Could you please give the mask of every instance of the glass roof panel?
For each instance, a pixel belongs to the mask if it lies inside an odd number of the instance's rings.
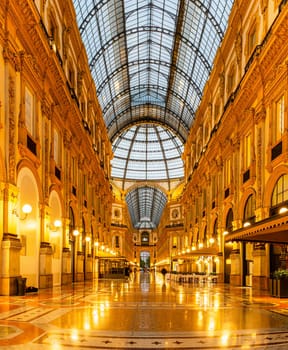
[[[126,202],[128,206],[129,211],[134,227],[139,228],[155,228],[158,226],[162,212],[166,204],[167,200],[167,196],[160,190],[156,188],[149,186],[141,186],[129,192],[126,197]]]
[[[126,180],[168,180],[183,177],[183,164],[181,154],[196,112],[201,100],[204,88],[211,71],[216,53],[226,30],[228,18],[234,1],[230,0],[104,0],[73,0],[80,33],[85,46],[92,76],[94,80],[101,108],[115,155],[112,164],[112,177],[123,180],[123,187]],[[139,212],[133,216],[140,222]],[[144,211],[149,209],[137,203]]]

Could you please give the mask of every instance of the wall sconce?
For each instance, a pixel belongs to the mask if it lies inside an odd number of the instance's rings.
[[[209,243],[212,244],[216,241],[215,240],[212,236],[209,240]]]
[[[91,237],[87,236],[85,239],[86,242],[90,242],[91,241]]]
[[[245,221],[247,222],[244,222],[243,227],[247,227],[251,226],[251,223],[249,221]]]
[[[16,215],[16,217],[17,217],[21,220],[25,220],[27,218],[28,214],[30,214],[32,211],[32,206],[29,204],[24,204],[22,208],[22,212],[24,215],[25,216],[21,216],[21,214],[17,213],[17,211],[15,207],[12,211],[12,214]]]
[[[279,214],[283,214],[288,212],[288,208],[286,207],[281,207],[279,210]]]
[[[79,235],[79,231],[76,229],[74,230],[73,231],[73,236],[75,236],[75,237]]]
[[[223,234],[224,236],[228,234],[229,232],[228,231],[224,231]]]
[[[54,232],[58,232],[60,228],[62,225],[62,224],[61,220],[58,220],[58,219],[54,221],[54,223],[49,225],[49,224],[47,225],[50,231]]]

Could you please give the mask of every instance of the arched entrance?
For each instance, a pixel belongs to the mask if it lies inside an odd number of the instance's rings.
[[[40,236],[40,230],[39,199],[39,194],[36,180],[31,170],[24,166],[19,172],[17,180],[17,187],[19,190],[16,211],[18,213],[16,227],[17,234],[21,240],[22,248],[20,254],[20,274],[27,279],[27,285],[30,286],[39,287],[39,258]],[[24,204],[28,204],[33,208],[30,214],[24,219],[21,213]]]
[[[146,271],[150,269],[150,252],[148,251],[141,251],[140,254],[140,268],[144,271]]]

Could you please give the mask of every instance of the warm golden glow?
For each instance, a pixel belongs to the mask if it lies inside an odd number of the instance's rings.
[[[227,346],[229,342],[230,335],[226,330],[225,332],[221,337],[221,345],[226,346]]]
[[[59,228],[63,225],[62,224],[61,220],[57,219],[54,221],[54,226],[55,228]]]
[[[22,212],[25,214],[30,214],[32,211],[32,206],[29,204],[24,204],[22,208]]]
[[[211,331],[215,330],[215,322],[214,318],[211,318],[209,321],[208,327],[209,331]]]
[[[73,341],[77,341],[79,340],[79,336],[78,331],[77,329],[73,329],[71,333],[71,340]]]
[[[279,214],[283,214],[287,212],[288,212],[288,208],[286,207],[281,207],[279,210]]]

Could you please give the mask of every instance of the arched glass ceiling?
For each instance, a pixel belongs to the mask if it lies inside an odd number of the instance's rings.
[[[224,35],[234,0],[73,0],[80,32],[86,49],[91,72],[95,82],[99,100],[110,139],[113,143],[113,149],[116,155],[112,172],[115,177],[122,176],[129,178],[135,175],[135,179],[151,176],[147,169],[136,174],[133,169],[136,164],[134,159],[138,145],[138,130],[134,125],[145,124],[146,132],[155,131],[154,138],[160,134],[152,124],[159,124],[174,132],[174,137],[185,142],[202,96],[203,90],[212,68],[215,55]],[[170,167],[170,161],[161,167],[163,176],[177,176],[175,164]],[[147,153],[156,144],[151,141],[151,146],[146,145],[138,156],[150,158]],[[175,144],[175,155],[180,150],[178,140]],[[128,138],[132,147],[127,151]],[[159,141],[158,150],[163,141]],[[154,176],[161,174],[155,171]],[[137,217],[142,217],[138,212]]]
[[[156,188],[149,186],[143,186],[134,189],[127,194],[126,198],[126,202],[128,206],[130,216],[134,227],[137,228],[150,228],[152,229],[157,227],[163,210],[165,206],[167,201],[167,197],[163,192]]]
[[[125,180],[140,180],[144,181],[155,180],[181,179],[184,175],[183,166],[181,155],[183,151],[183,144],[176,135],[168,129],[158,125],[146,124],[135,125],[124,131],[114,140],[113,145],[114,157],[112,161],[112,177]],[[123,188],[125,187],[123,182]]]
[[[81,35],[86,48],[91,71],[96,84],[99,99],[111,141],[125,128],[136,122],[144,121],[159,122],[165,124],[174,131],[181,139],[186,140],[194,116],[201,99],[203,90],[212,68],[214,57],[223,37],[226,27],[233,0],[97,0],[74,0],[75,9]]]

